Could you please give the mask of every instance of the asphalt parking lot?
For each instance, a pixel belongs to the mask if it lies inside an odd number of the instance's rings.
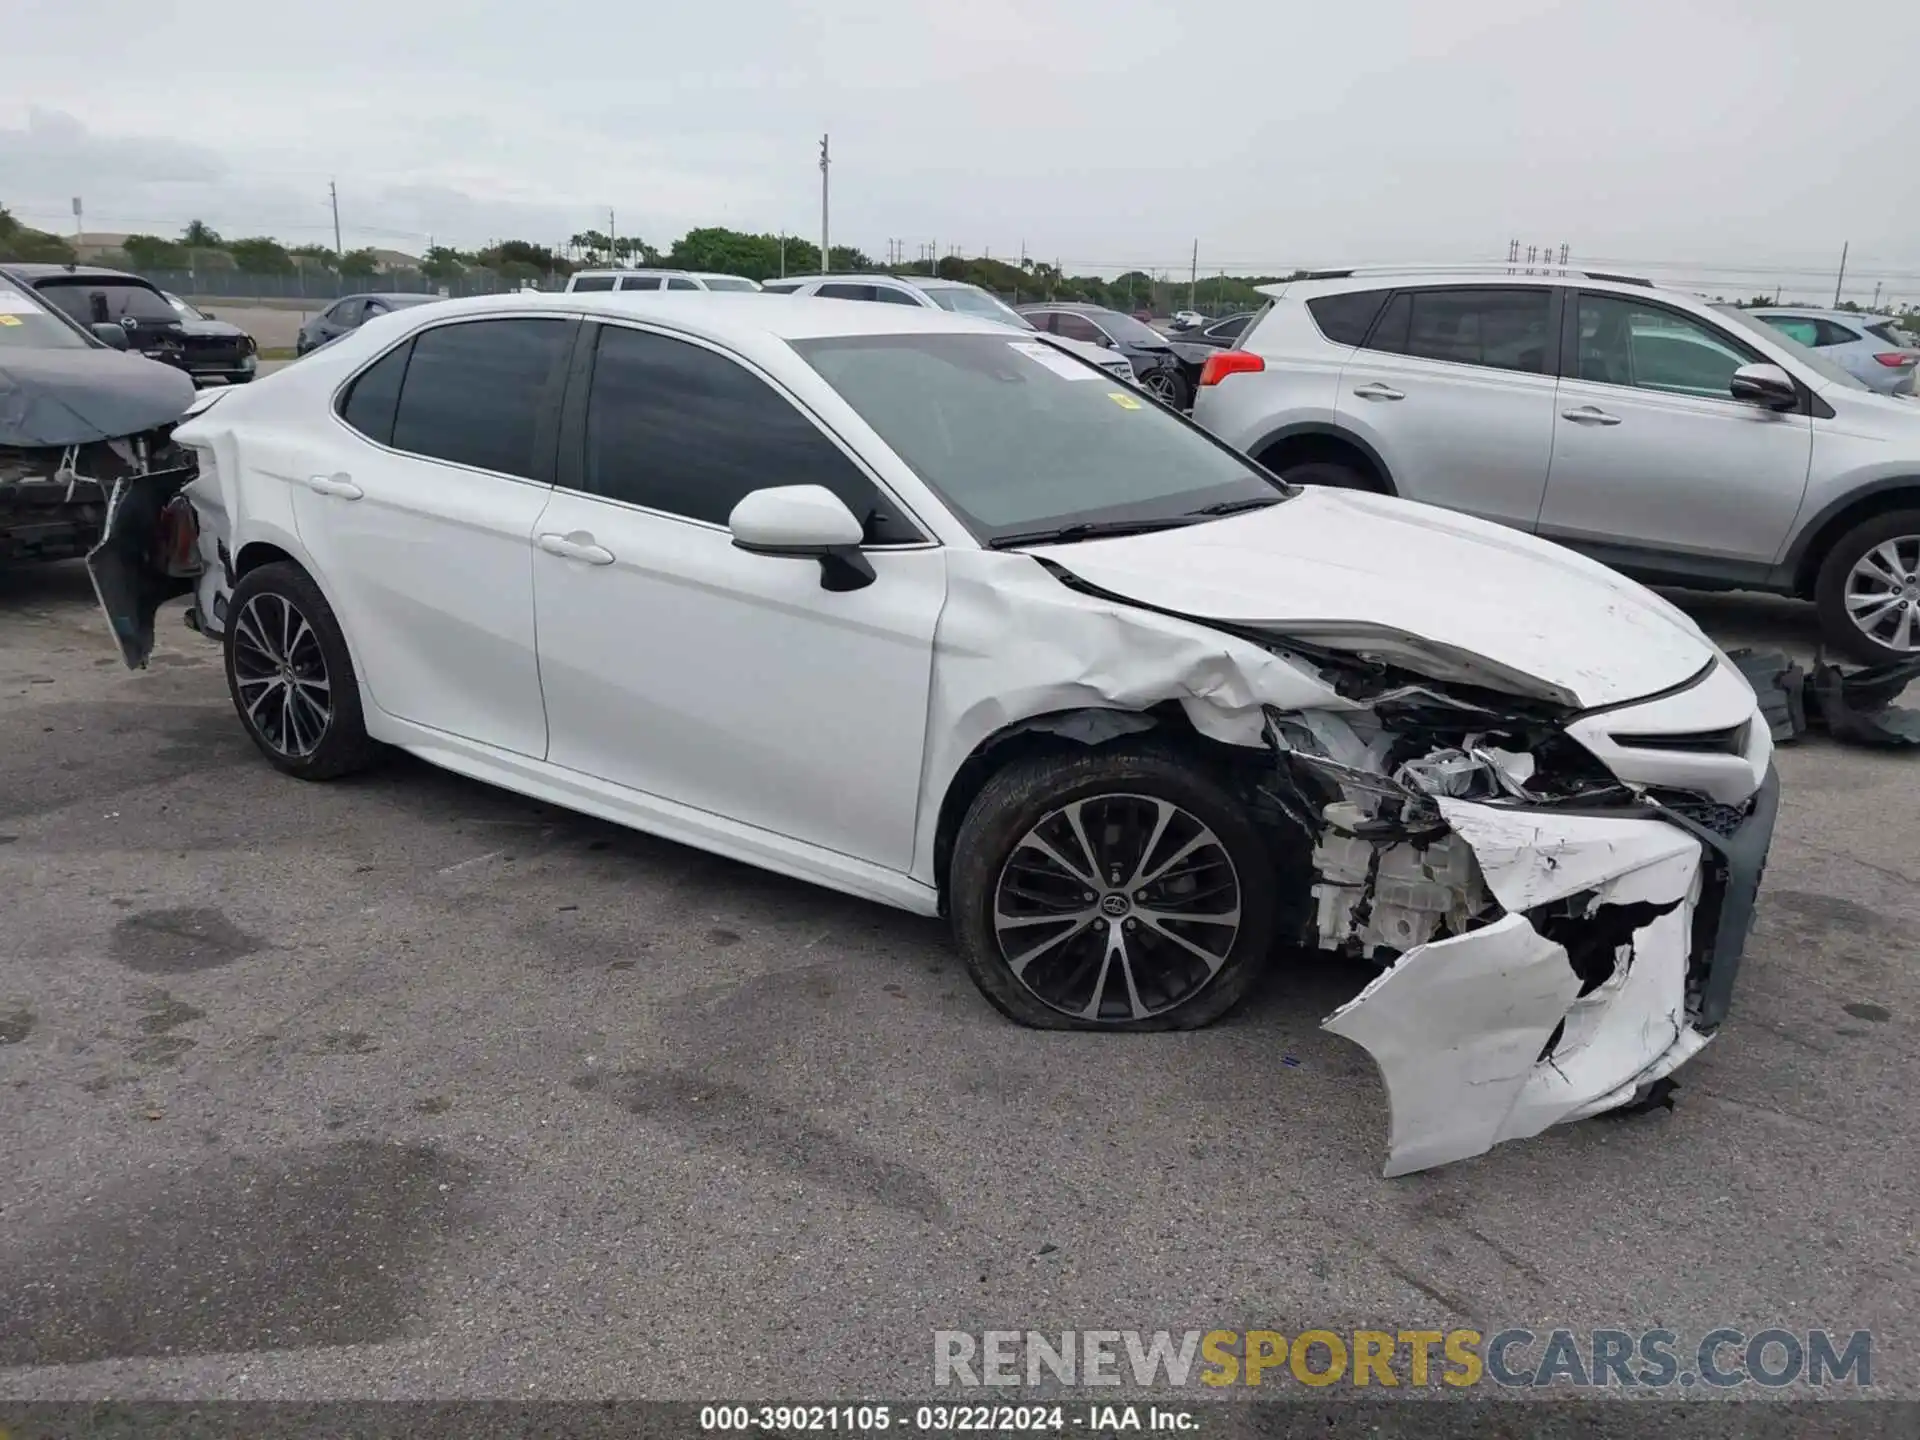
[[[1385,1094],[1366,1054],[1316,1026],[1357,984],[1338,963],[1284,969],[1231,1021],[1199,1034],[1116,1038],[1027,1033],[992,1012],[963,974],[942,927],[493,791],[401,757],[354,782],[306,787],[260,761],[230,711],[217,652],[165,612],[153,669],[121,669],[77,566],[0,575],[0,1156],[0,1397],[625,1396],[785,1400],[925,1395],[937,1329],[1579,1327],[1872,1329],[1875,1390],[1920,1394],[1912,1158],[1919,1150],[1920,755],[1845,750],[1816,738],[1781,753],[1785,799],[1758,926],[1723,1035],[1685,1070],[1673,1112],[1583,1123],[1427,1174],[1384,1181]],[[1778,601],[1681,597],[1725,643],[1811,641],[1811,615]]]

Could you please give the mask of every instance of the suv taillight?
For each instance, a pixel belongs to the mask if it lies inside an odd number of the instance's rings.
[[[1203,387],[1215,385],[1230,374],[1260,372],[1264,370],[1264,359],[1256,353],[1238,350],[1227,350],[1210,355],[1203,364],[1199,384]]]

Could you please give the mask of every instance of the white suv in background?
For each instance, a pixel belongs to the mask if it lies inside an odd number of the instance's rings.
[[[1617,275],[1558,270],[1535,274],[1428,267],[1326,271],[1261,288],[1271,301],[1236,345],[1208,359],[1192,414],[1195,421],[1290,481],[1383,492],[1465,512],[1566,544],[1650,584],[1773,592],[1814,600],[1827,642],[1878,663],[1920,655],[1920,405],[1873,393],[1843,369],[1748,313]],[[1527,596],[1513,596],[1516,623],[1527,613]]]
[[[918,306],[995,322],[1032,334],[1035,338],[1087,362],[1135,386],[1134,368],[1124,356],[1091,343],[1041,331],[1030,320],[986,290],[973,284],[934,277],[902,277],[880,274],[861,275],[827,275],[766,281],[762,288],[767,292]]]
[[[711,272],[694,272],[676,269],[634,268],[624,269],[579,271],[571,275],[566,286],[566,292],[619,291],[758,291],[762,286],[746,277]]]

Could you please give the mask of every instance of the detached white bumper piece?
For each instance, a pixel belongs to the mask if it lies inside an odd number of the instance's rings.
[[[1392,1112],[1387,1176],[1406,1174],[1482,1153],[1498,1143],[1625,1105],[1702,1049],[1723,1015],[1749,923],[1777,806],[1777,780],[1771,771],[1744,818],[1721,833],[1658,806],[1632,816],[1604,817],[1449,800],[1438,802],[1453,839],[1470,846],[1486,889],[1506,914],[1476,930],[1413,946],[1323,1026],[1367,1049],[1383,1073]]]

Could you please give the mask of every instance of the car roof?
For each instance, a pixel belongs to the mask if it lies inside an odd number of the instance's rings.
[[[658,275],[686,275],[723,272],[694,272],[679,268],[654,266],[652,267],[624,267],[583,269],[572,272],[571,278],[587,276]]]
[[[386,302],[407,305],[425,303],[445,298],[436,294],[421,292],[357,292],[338,297],[339,300],[370,300],[377,299]]]
[[[1112,306],[1105,306],[1087,302],[1074,302],[1049,301],[1045,302],[1034,302],[1020,306],[1020,310],[1048,310],[1067,311],[1091,314],[1119,314],[1125,316],[1127,312]]]
[[[727,343],[756,335],[791,340],[863,335],[929,333],[982,333],[1005,337],[1006,325],[927,307],[850,305],[843,301],[809,296],[791,296],[792,304],[770,307],[756,294],[744,292],[591,292],[525,292],[441,301],[441,314],[435,319],[534,312],[563,313],[657,320],[683,331]]]
[[[903,276],[881,272],[846,272],[798,277],[785,277],[788,282],[798,278],[801,283],[830,282],[888,282],[921,289],[955,287],[963,283],[945,280],[937,277],[915,276]]]
[[[1862,325],[1889,324],[1901,325],[1903,320],[1912,321],[1919,317],[1844,310],[1815,306],[1773,305],[1753,308],[1751,314],[1817,318]]]
[[[1684,291],[1658,286],[1643,277],[1607,272],[1535,265],[1534,270],[1500,265],[1421,265],[1357,267],[1314,271],[1299,277],[1254,287],[1257,294],[1279,300],[1298,290],[1314,294],[1372,290],[1489,286],[1570,286],[1628,294],[1655,292],[1699,302],[1701,297]]]
[[[109,268],[90,266],[72,266],[43,262],[11,263],[2,268],[17,278],[29,281],[56,277],[82,279],[131,281],[148,288],[158,289],[138,274]]]

